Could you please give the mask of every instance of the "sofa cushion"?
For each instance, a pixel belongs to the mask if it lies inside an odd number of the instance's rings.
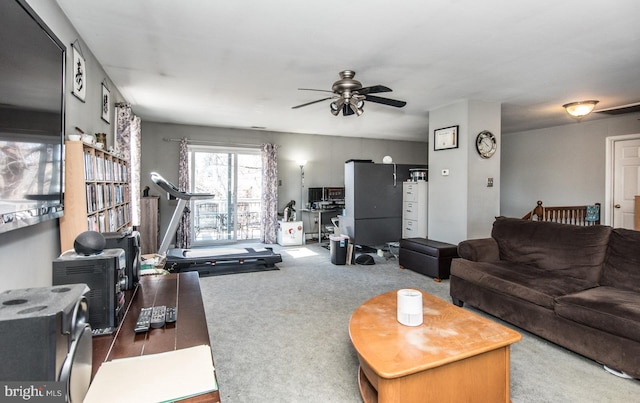
[[[498,245],[494,238],[481,238],[479,239],[470,239],[462,241],[458,245],[458,255],[462,258],[474,261],[496,261],[500,259]]]
[[[640,294],[636,292],[612,287],[601,286],[569,295],[558,297],[555,312],[562,317],[585,325],[594,328],[636,341],[640,343]]]
[[[640,231],[636,231],[618,228],[613,230],[610,237],[609,244],[604,264],[602,276],[600,284],[637,292],[640,292]]]
[[[497,241],[501,259],[516,263],[533,265],[541,269],[559,271],[569,276],[595,282],[599,280],[607,248],[608,241],[611,230],[610,226],[590,226],[586,227],[548,222],[529,221],[515,218],[498,217],[493,224],[492,237]]]
[[[518,264],[504,261],[490,262],[473,262],[462,259],[456,259],[452,262],[451,274],[479,286],[493,290],[499,293],[519,298],[549,309],[553,309],[555,298],[564,295],[597,286],[595,282],[582,279],[572,278],[561,272],[544,270],[532,265]]]

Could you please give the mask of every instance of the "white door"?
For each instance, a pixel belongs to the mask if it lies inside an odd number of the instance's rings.
[[[640,139],[615,141],[614,146],[614,167],[613,190],[613,227],[630,229],[634,229],[634,204],[635,196],[640,194]]]

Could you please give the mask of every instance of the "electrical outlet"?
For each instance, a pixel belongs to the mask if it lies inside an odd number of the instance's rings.
[[[487,178],[487,187],[493,187],[493,179],[494,178],[491,177]]]

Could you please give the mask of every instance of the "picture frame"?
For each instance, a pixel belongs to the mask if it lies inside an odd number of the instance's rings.
[[[111,103],[110,90],[106,86],[104,82],[100,85],[102,86],[101,99],[101,117],[106,123],[110,123],[111,109],[112,111]]]
[[[452,126],[434,130],[434,151],[458,148],[458,133],[459,125],[454,125],[456,126]]]
[[[87,75],[86,66],[86,62],[82,54],[78,48],[72,44],[72,54],[73,58],[72,71],[72,94],[81,101],[85,102],[86,93]]]

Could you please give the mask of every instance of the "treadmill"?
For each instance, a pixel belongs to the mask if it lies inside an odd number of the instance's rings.
[[[177,204],[168,227],[158,251],[158,255],[166,256],[165,269],[175,272],[192,271],[198,271],[200,275],[207,275],[228,274],[242,272],[248,272],[260,270],[276,270],[275,263],[282,262],[281,255],[273,252],[272,248],[267,247],[257,248],[242,248],[226,247],[186,249],[176,248],[169,249],[170,242],[176,232],[183,213],[189,201],[214,198],[213,194],[182,192],[176,186],[169,182],[156,172],[151,172],[151,179],[155,185],[178,200]]]

